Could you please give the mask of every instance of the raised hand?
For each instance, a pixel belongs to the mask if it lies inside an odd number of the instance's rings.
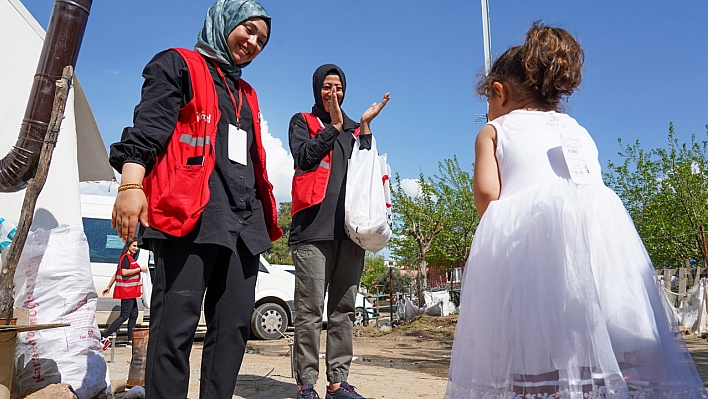
[[[343,123],[343,117],[341,109],[339,105],[336,86],[332,86],[331,92],[329,100],[329,111],[332,125],[341,131]]]
[[[360,124],[360,134],[370,134],[370,123],[381,111],[385,106],[390,99],[390,93],[387,92],[380,103],[373,103],[369,108],[365,110],[361,117]]]

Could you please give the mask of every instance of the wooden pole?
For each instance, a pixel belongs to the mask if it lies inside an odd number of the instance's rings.
[[[704,226],[700,225],[701,238],[703,250],[704,260],[704,266],[708,268],[708,247],[706,243],[705,233]]]
[[[673,273],[671,269],[666,268],[665,270],[664,268],[664,279],[663,284],[665,289],[669,291],[671,291],[671,282],[673,275]]]
[[[56,143],[61,123],[64,117],[65,105],[73,74],[73,69],[70,65],[63,69],[62,78],[56,82],[56,90],[51,117],[42,147],[35,176],[28,181],[16,234],[8,250],[8,254],[0,274],[0,317],[6,319],[7,325],[13,316],[14,294],[14,275],[25,244],[30,227],[32,223],[37,199],[46,181],[52,156]]]
[[[701,277],[702,267],[696,267],[695,278],[693,284],[693,286],[696,286],[700,281]]]
[[[676,303],[676,306],[680,306],[680,304],[687,290],[687,277],[686,279],[688,269],[684,267],[679,268],[679,278],[678,295]]]
[[[389,322],[392,322],[393,316],[393,280],[392,282],[393,271],[392,273],[393,268],[389,265],[389,270],[390,290],[390,299],[389,297],[390,305],[390,310],[389,308],[390,313]]]

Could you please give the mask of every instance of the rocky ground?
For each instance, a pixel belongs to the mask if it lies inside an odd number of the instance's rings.
[[[442,317],[426,317],[398,326],[392,330],[369,327],[355,329],[354,348],[356,359],[352,366],[349,381],[366,398],[441,398],[444,394],[456,320],[455,316]],[[233,398],[246,399],[266,399],[295,398],[297,388],[291,373],[288,340],[282,339],[273,341],[250,341]],[[114,361],[109,364],[113,389],[120,391],[124,389],[130,363],[130,351],[122,347],[117,347]],[[699,373],[708,388],[708,341],[694,336],[687,336],[687,343],[696,363]],[[201,356],[201,343],[197,342],[193,349],[189,399],[198,399],[199,360]],[[318,392],[324,397],[326,380],[322,377],[317,385]],[[324,333],[321,342],[321,354],[325,349]],[[324,359],[320,360],[320,370],[325,371]]]

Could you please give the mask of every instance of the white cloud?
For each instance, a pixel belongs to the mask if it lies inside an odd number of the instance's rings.
[[[416,197],[422,195],[420,188],[419,179],[403,179],[400,184],[403,189],[405,193],[412,197]]]
[[[262,118],[261,132],[262,140],[266,153],[266,166],[269,179],[274,187],[273,191],[277,202],[286,202],[291,201],[291,191],[292,179],[294,171],[293,165],[294,165],[292,156],[286,149],[280,139],[272,136],[268,129],[268,124],[266,120]]]
[[[291,184],[293,173],[293,159],[290,153],[285,149],[281,140],[272,136],[269,132],[267,121],[262,120],[262,124],[261,133],[263,145],[266,151],[267,170],[270,182],[274,185],[274,195],[277,202],[291,201]],[[120,181],[120,174],[116,173],[116,178],[118,182],[102,181],[80,182],[80,193],[87,194],[113,196],[117,195],[117,188]]]

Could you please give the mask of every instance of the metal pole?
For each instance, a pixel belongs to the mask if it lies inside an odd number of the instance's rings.
[[[482,16],[483,37],[484,45],[485,73],[485,74],[489,74],[491,70],[492,64],[491,45],[491,41],[490,18],[489,11],[488,0],[481,0]]]
[[[112,363],[114,362],[115,352],[115,345],[117,338],[116,332],[111,335],[111,346],[110,359],[110,363]]]
[[[28,180],[35,176],[41,151],[52,114],[57,80],[61,79],[64,68],[69,65],[75,67],[93,0],[55,0],[33,82],[17,142],[6,156],[0,160],[0,192],[15,192],[25,188]]]

